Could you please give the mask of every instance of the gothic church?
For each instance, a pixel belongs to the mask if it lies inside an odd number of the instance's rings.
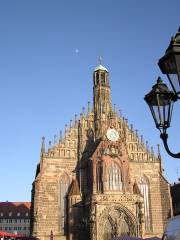
[[[64,137],[61,132],[58,142],[55,137],[53,146],[50,145],[47,152],[45,148],[45,138],[42,139],[41,155],[40,162],[37,167],[36,174],[32,189],[31,224],[31,234],[41,240],[49,240],[50,238],[56,240],[110,240],[114,237],[123,235],[143,237],[157,236],[161,237],[168,217],[171,217],[171,200],[170,196],[169,185],[162,173],[161,156],[158,150],[158,156],[154,155],[153,148],[149,149],[148,144],[144,144],[143,138],[138,136],[138,132],[133,130],[132,124],[130,127],[128,121],[121,116],[116,110],[112,108],[110,87],[108,70],[100,64],[93,72],[93,110],[88,104],[88,110],[81,113],[78,120],[76,115],[74,122],[70,121],[70,126],[66,127]]]

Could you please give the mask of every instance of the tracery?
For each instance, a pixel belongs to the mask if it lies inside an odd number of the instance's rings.
[[[107,177],[108,185],[107,183],[108,190],[122,190],[122,177],[121,170],[117,164],[113,162],[112,162],[108,170]]]
[[[148,181],[146,177],[142,177],[138,184],[138,185],[142,195],[143,195],[144,201],[144,213],[145,227],[146,231],[151,231],[151,224],[150,207],[149,185]]]

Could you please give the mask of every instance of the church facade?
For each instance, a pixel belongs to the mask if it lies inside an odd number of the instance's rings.
[[[100,64],[93,72],[93,111],[88,104],[88,110],[81,113],[79,119],[75,115],[75,120],[70,122],[70,126],[65,128],[65,133],[63,137],[61,131],[58,142],[55,136],[54,144],[49,146],[48,150],[45,149],[45,138],[42,139],[41,155],[40,162],[37,167],[36,174],[32,189],[31,224],[31,235],[43,240],[47,240],[51,238],[58,240],[68,239],[73,240],[110,240],[114,237],[123,235],[145,237],[157,236],[161,237],[167,220],[171,215],[171,201],[169,185],[162,173],[161,156],[158,148],[158,156],[155,156],[153,148],[149,149],[147,142],[144,143],[143,138],[138,135],[138,132],[133,130],[133,126],[128,124],[128,121],[112,107],[108,70]]]

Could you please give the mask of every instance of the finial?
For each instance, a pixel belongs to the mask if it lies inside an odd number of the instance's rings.
[[[60,130],[60,139],[59,140],[61,144],[62,142],[62,130]]]
[[[140,139],[139,138],[138,134],[138,130],[136,128],[136,140]]]
[[[41,148],[41,152],[44,153],[45,153],[45,137],[43,135],[42,139]]]
[[[161,145],[157,144],[158,150],[158,156],[162,155],[160,153],[160,146]]]
[[[77,118],[77,114],[75,114],[75,126],[76,128],[78,123]]]
[[[54,138],[54,145],[58,144],[57,143],[57,135],[55,133]]]
[[[148,141],[146,141],[146,151],[148,151],[149,150]]]
[[[122,115],[122,111],[123,110],[119,109],[119,116],[121,119]]]
[[[132,132],[133,130],[133,124],[130,124],[130,128]]]
[[[51,141],[49,141],[49,148],[51,148]]]
[[[77,121],[77,114],[75,114],[75,124]]]
[[[65,134],[67,131],[67,124],[65,124]]]
[[[82,110],[83,116],[85,113],[85,107],[83,107]]]
[[[125,118],[126,125],[128,125],[128,120],[129,119]]]
[[[144,144],[143,135],[141,135],[141,144]]]
[[[151,156],[154,157],[154,150],[152,146],[151,149]]]
[[[99,60],[98,58],[99,61],[99,64],[102,65],[102,56],[99,56]]]
[[[91,106],[89,100],[88,102],[88,113],[92,112],[91,111]]]
[[[70,128],[72,128],[72,120],[70,120]]]

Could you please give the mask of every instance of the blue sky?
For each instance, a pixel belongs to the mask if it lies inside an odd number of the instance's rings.
[[[166,154],[160,140],[158,131],[155,127],[148,108],[143,99],[144,95],[149,91],[159,75],[167,82],[167,77],[162,75],[157,65],[158,60],[163,54],[169,43],[171,36],[175,34],[180,24],[180,1],[176,0],[145,1],[141,0],[104,0],[94,1],[78,0],[74,1],[52,0],[33,0],[29,1],[19,0],[0,1],[0,112],[0,153],[1,169],[0,180],[1,186],[0,201],[30,201],[31,185],[34,179],[36,166],[39,161],[41,138],[44,134],[47,144],[56,133],[59,137],[59,131],[74,118],[75,113],[79,114],[88,101],[92,101],[92,73],[97,64],[99,55],[103,56],[103,63],[109,70],[113,102],[122,110],[123,114],[139,131],[149,143],[156,148],[157,143],[161,144],[161,150],[165,169],[164,174],[170,182],[177,181],[177,168],[180,176],[180,160],[173,159]],[[180,129],[179,121],[180,111],[180,104],[176,103],[169,136],[170,145],[173,151],[180,149],[180,142],[178,136]]]

